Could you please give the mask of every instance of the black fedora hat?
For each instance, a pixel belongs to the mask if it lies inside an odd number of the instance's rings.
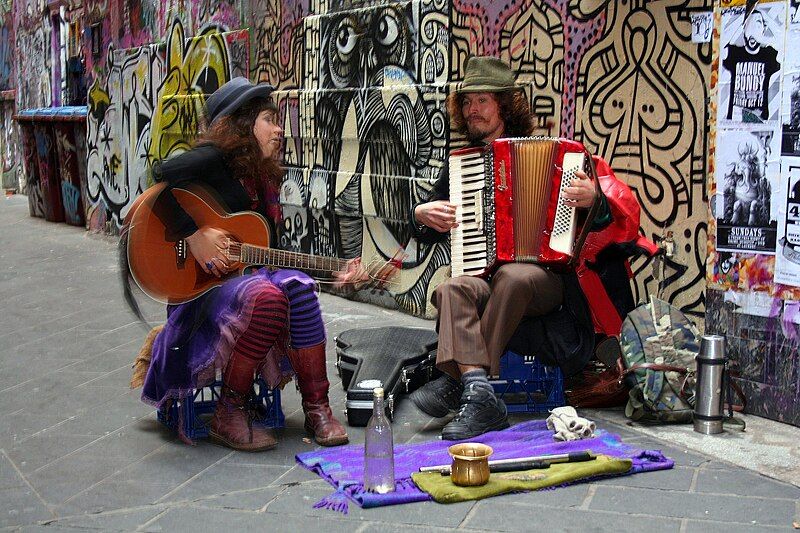
[[[255,98],[263,98],[268,99],[275,87],[268,84],[254,84],[245,77],[235,77],[218,88],[206,101],[206,112],[208,123],[212,124],[219,118],[232,114],[242,106]]]

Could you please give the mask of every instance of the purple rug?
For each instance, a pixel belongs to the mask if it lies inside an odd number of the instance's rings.
[[[395,445],[395,467],[396,490],[386,495],[365,491],[363,484],[363,445],[353,445],[322,449],[297,455],[296,460],[307,469],[319,475],[333,486],[337,491],[315,504],[315,508],[327,508],[347,513],[349,499],[364,508],[432,500],[430,495],[420,490],[410,478],[422,466],[448,464],[452,461],[446,449],[455,442],[436,440],[431,442]],[[633,460],[633,465],[628,474],[673,468],[674,462],[656,450],[642,450],[623,443],[619,436],[602,430],[597,430],[594,438],[568,442],[554,442],[552,438],[553,431],[547,429],[545,420],[535,420],[521,423],[502,431],[490,432],[469,441],[487,444],[493,448],[492,460],[589,450],[595,453]]]

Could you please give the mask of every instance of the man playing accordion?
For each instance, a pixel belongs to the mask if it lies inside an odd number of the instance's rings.
[[[495,395],[487,376],[498,374],[500,358],[523,317],[544,316],[565,305],[579,306],[587,314],[591,312],[596,331],[617,336],[624,312],[605,292],[596,272],[587,267],[602,250],[615,243],[653,244],[638,240],[639,207],[629,188],[617,179],[603,160],[594,157],[602,193],[582,170],[577,171],[572,183],[562,189],[561,197],[568,206],[586,210],[597,203],[590,233],[572,273],[557,272],[540,264],[518,262],[506,263],[494,271],[489,279],[473,276],[452,277],[436,288],[431,299],[438,312],[439,345],[436,364],[445,374],[414,392],[410,397],[417,407],[430,416],[442,417],[453,411],[458,413],[442,430],[442,439],[462,440],[508,426],[506,406]],[[472,146],[485,146],[500,138],[530,136],[534,128],[529,105],[510,68],[500,60],[490,57],[471,57],[467,63],[464,83],[450,97],[448,104],[453,129],[466,135]],[[457,227],[456,205],[450,202],[450,169],[445,166],[426,201],[413,207],[410,218],[417,241],[429,244],[445,240],[451,230]],[[564,284],[575,283],[575,271],[589,302],[589,310],[580,295],[576,300]],[[586,363],[585,359],[578,363],[578,370]]]

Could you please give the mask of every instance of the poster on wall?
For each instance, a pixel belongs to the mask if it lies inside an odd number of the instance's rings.
[[[779,210],[778,231],[778,252],[776,256],[775,271],[775,283],[800,287],[800,157],[783,157],[781,167],[781,182],[787,186],[781,195],[783,204]]]
[[[780,172],[777,144],[778,136],[775,129],[761,129],[752,131],[738,130],[718,130],[717,155],[718,161],[716,173],[717,193],[715,211],[717,222],[717,250],[722,251],[775,255],[778,205],[772,191],[778,191],[777,182]]]
[[[718,125],[780,123],[780,88],[786,16],[786,2],[774,2],[764,4],[759,3],[746,18],[746,6],[731,7],[722,11],[720,43]]]
[[[782,142],[781,151],[782,155],[791,155],[800,156],[800,53],[786,53],[783,81],[783,91],[781,115],[782,115]],[[800,51],[800,0],[792,0],[790,7],[790,14],[786,37],[786,50]]]

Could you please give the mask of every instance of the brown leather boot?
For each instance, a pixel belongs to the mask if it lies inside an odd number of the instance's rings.
[[[253,426],[253,417],[247,407],[247,398],[223,386],[223,392],[217,404],[215,412],[211,422],[211,426],[209,434],[212,439],[223,445],[237,450],[254,452],[266,450],[276,446],[277,440],[265,429],[259,426]]]
[[[315,346],[296,350],[291,348],[288,353],[291,364],[297,376],[298,384],[301,393],[303,409],[305,414],[305,428],[309,433],[313,433],[317,443],[323,446],[334,446],[348,443],[348,436],[344,427],[333,415],[330,408],[328,396],[329,384],[325,364],[325,342]]]
[[[253,427],[253,417],[248,408],[248,398],[252,391],[252,387],[256,367],[260,364],[261,360],[255,360],[234,351],[224,373],[222,392],[212,419],[209,434],[212,439],[226,446],[237,450],[248,451],[260,451],[272,448],[277,444],[277,440],[272,436],[268,430],[258,426]]]

